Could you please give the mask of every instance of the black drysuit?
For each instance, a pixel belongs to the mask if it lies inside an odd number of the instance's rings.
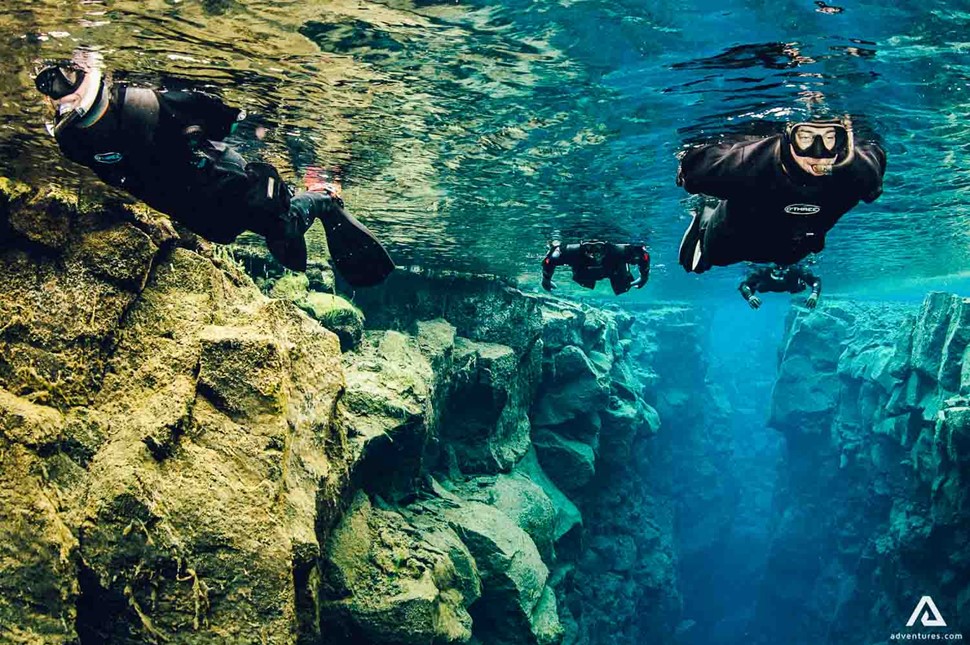
[[[837,168],[831,176],[814,177],[796,165],[784,136],[779,134],[751,142],[710,145],[688,151],[683,157],[678,180],[689,193],[713,196],[721,201],[716,206],[705,208],[685,238],[685,244],[691,243],[692,234],[701,241],[702,262],[698,272],[712,265],[724,266],[743,261],[789,265],[823,249],[826,235],[842,216],[861,201],[872,202],[881,194],[886,161],[884,151],[875,143],[855,144],[855,155],[846,167]],[[681,262],[688,271],[692,246],[682,247]]]
[[[221,140],[230,134],[240,112],[221,103],[219,99],[197,92],[151,90],[120,85],[108,90],[110,98],[105,114],[90,126],[72,125],[58,131],[57,142],[67,157],[90,168],[105,182],[123,189],[207,239],[221,243],[230,243],[246,229],[263,236],[272,255],[287,269],[305,271],[308,259],[304,233],[318,217],[326,232],[331,257],[339,274],[352,286],[373,286],[383,281],[394,268],[394,262],[371,232],[343,209],[341,198],[327,191],[302,192],[294,196],[271,164],[248,162]]]
[[[572,281],[591,290],[600,279],[609,278],[614,293],[618,295],[624,293],[630,289],[634,281],[628,265],[636,264],[639,270],[641,283],[645,283],[649,276],[650,264],[650,256],[642,244],[592,243],[606,247],[601,260],[592,259],[584,250],[590,242],[563,246],[554,245],[542,261],[543,282],[550,281],[557,266],[566,265],[572,267]]]
[[[89,167],[105,182],[125,190],[154,208],[169,215],[194,232],[214,242],[229,243],[245,230],[251,230],[268,237],[276,234],[289,207],[289,190],[272,167],[265,164],[249,164],[221,140],[228,135],[240,112],[215,98],[201,93],[181,91],[158,91],[121,85],[112,88],[109,106],[103,117],[89,128],[67,127],[58,134],[57,141],[63,153],[72,160]]]

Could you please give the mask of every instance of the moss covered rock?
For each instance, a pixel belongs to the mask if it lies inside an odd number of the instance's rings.
[[[335,295],[311,291],[298,305],[308,313],[323,326],[336,334],[340,340],[341,348],[346,351],[357,346],[361,339],[364,327],[364,317],[360,310],[346,300]]]
[[[374,508],[365,495],[359,494],[328,542],[325,587],[328,593],[321,603],[322,620],[328,625],[327,642],[353,644],[422,645],[428,643],[466,643],[471,637],[472,620],[466,608],[479,598],[480,588],[473,558],[453,531],[443,524],[433,527],[426,523],[420,530],[395,511]]]
[[[332,416],[343,382],[337,339],[289,303],[267,300],[245,276],[174,244],[171,235],[107,211],[78,212],[72,203],[44,193],[37,199],[14,195],[0,201],[0,217],[14,232],[0,241],[0,436],[2,500],[0,562],[0,639],[15,642],[241,642],[292,643],[299,636],[318,639],[320,627],[314,605],[320,546],[318,530],[333,523],[338,499],[350,476],[346,438]]]

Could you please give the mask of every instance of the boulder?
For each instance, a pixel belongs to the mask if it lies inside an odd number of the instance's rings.
[[[587,444],[566,438],[546,430],[539,430],[534,434],[533,441],[539,461],[543,469],[556,484],[567,493],[575,493],[582,489],[594,477],[596,456],[592,447]]]
[[[430,442],[434,440],[436,418],[433,406],[440,384],[440,375],[433,368],[425,351],[444,353],[450,352],[454,342],[453,327],[451,335],[441,334],[437,339],[442,345],[430,348],[415,338],[395,331],[367,332],[356,351],[344,355],[344,368],[346,372],[346,392],[341,402],[340,410],[350,433],[351,450],[355,458],[355,469],[361,485],[365,490],[394,498],[408,489],[412,480],[420,473]]]
[[[603,378],[603,373],[578,346],[567,346],[552,356],[548,370],[543,380],[539,398],[533,409],[533,419],[536,426],[558,426],[595,411],[603,410],[609,403],[609,390],[608,379]]]
[[[555,606],[545,593],[548,570],[529,535],[498,509],[476,502],[467,502],[455,508],[450,506],[441,512],[472,554],[482,579],[482,599],[471,607],[476,637],[483,641],[500,645],[534,644],[540,642],[553,643],[561,628],[557,629],[558,619],[555,613]]]
[[[553,544],[556,537],[556,509],[545,491],[528,477],[520,473],[494,475],[474,478],[456,488],[456,492],[464,499],[490,505],[501,511],[530,536],[546,562],[551,562],[553,558]]]
[[[400,513],[374,508],[365,495],[359,493],[328,541],[323,588],[327,591],[320,603],[321,620],[327,627],[327,642],[337,644],[423,645],[427,643],[465,643],[471,638],[472,620],[466,608],[479,598],[480,584],[474,560],[455,533],[444,524],[435,527],[426,522],[422,530],[410,523]]]
[[[455,368],[446,404],[441,417],[441,434],[454,452],[459,467],[465,472],[478,473],[493,473],[509,470],[528,450],[530,443],[529,403],[538,375],[540,351],[538,347],[529,348],[525,356],[520,356],[509,346],[458,339],[456,343]]]
[[[582,515],[575,505],[549,478],[543,470],[533,448],[525,456],[516,466],[514,472],[520,473],[533,483],[541,488],[552,504],[555,514],[552,536],[554,542],[557,546],[564,540],[578,543],[583,521]]]
[[[364,327],[364,317],[361,311],[345,299],[335,295],[311,291],[305,298],[297,303],[306,312],[324,327],[337,334],[343,351],[347,351],[357,346],[361,339]]]

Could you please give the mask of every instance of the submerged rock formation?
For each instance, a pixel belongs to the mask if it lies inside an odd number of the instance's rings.
[[[970,299],[935,292],[927,297],[918,312],[899,313],[899,306],[837,303],[811,315],[793,315],[780,359],[779,375],[773,398],[772,424],[784,433],[789,446],[782,471],[786,492],[778,502],[775,533],[757,616],[757,642],[853,642],[888,643],[892,634],[910,631],[905,625],[921,597],[931,595],[949,626],[925,631],[970,633],[970,421],[968,349],[970,342]]]
[[[337,339],[286,302],[265,299],[245,275],[182,247],[169,228],[112,207],[81,208],[61,196],[14,186],[0,200],[0,285],[0,421],[3,489],[0,630],[5,640],[16,642],[112,642],[232,640],[292,643],[294,634],[318,631],[312,606],[320,530],[336,518],[338,496],[348,480],[346,433],[332,417],[343,384]]]
[[[633,346],[633,317],[523,294],[496,279],[402,276],[349,304],[321,291],[325,286],[301,277],[284,277],[261,285],[190,236],[180,236],[166,221],[113,205],[80,205],[67,196],[4,182],[0,194],[0,437],[2,460],[0,639],[28,643],[210,642],[572,644],[668,638],[679,618],[671,501],[650,491],[651,446],[660,424],[657,405],[656,341]],[[637,335],[679,326],[681,313],[643,317]]]

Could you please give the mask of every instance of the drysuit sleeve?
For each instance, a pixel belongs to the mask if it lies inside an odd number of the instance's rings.
[[[676,182],[692,194],[703,194],[727,200],[749,184],[750,165],[745,163],[746,149],[744,145],[724,143],[704,146],[688,150],[681,160]]]
[[[803,282],[811,289],[811,292],[817,296],[821,293],[821,279],[808,269],[800,269],[798,278]]]
[[[765,270],[757,270],[749,274],[739,285],[738,289],[745,301],[747,301],[758,292],[758,286],[762,281]]]
[[[625,246],[625,252],[626,262],[637,266],[639,273],[639,279],[636,284],[640,286],[646,283],[649,277],[651,257],[649,253],[642,244],[630,244]]]
[[[886,167],[886,155],[882,148],[873,142],[856,145],[855,158],[852,162],[852,180],[855,185],[859,186],[860,198],[867,203],[872,203],[882,194],[883,180]]]
[[[542,272],[543,280],[551,280],[555,272],[556,267],[564,263],[562,256],[563,254],[562,247],[558,244],[554,244],[549,250],[542,262]]]

